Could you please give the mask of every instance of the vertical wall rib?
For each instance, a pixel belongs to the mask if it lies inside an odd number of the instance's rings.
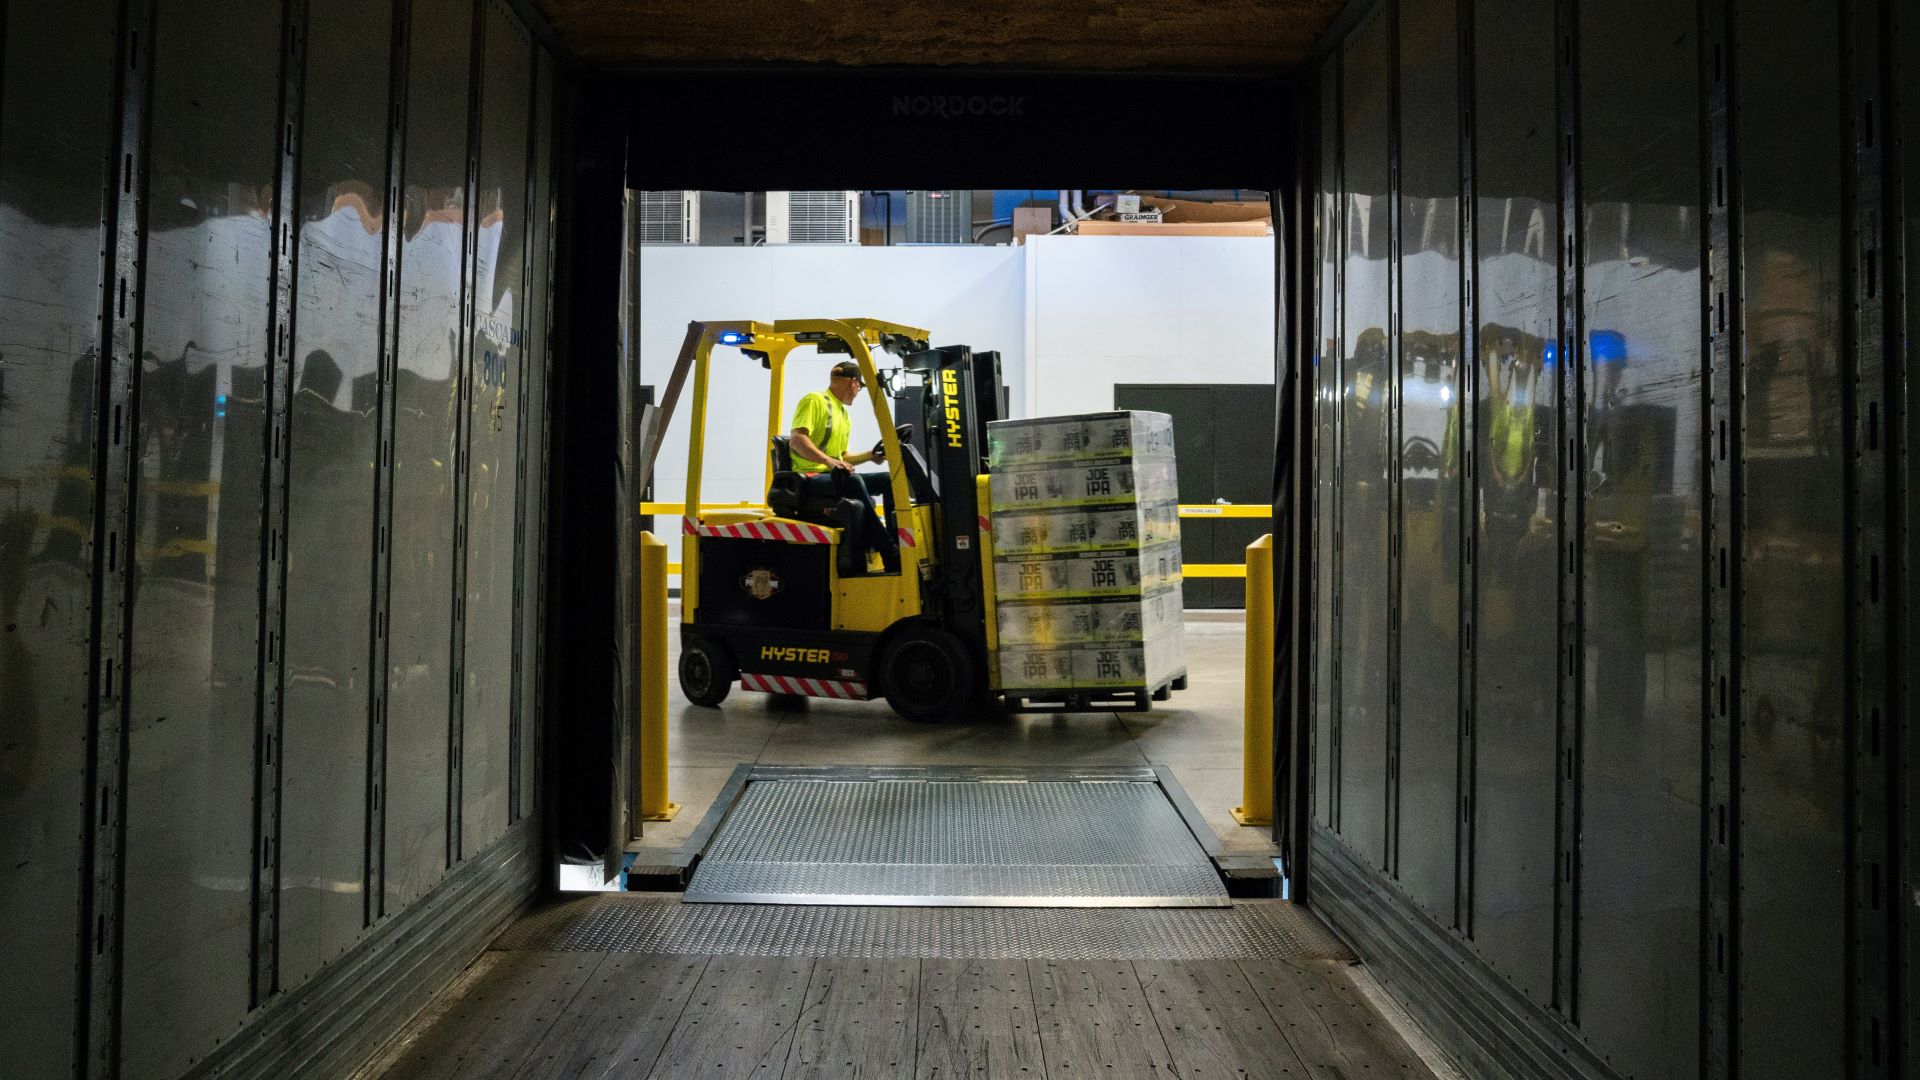
[[[285,676],[283,669],[287,575],[288,483],[297,261],[299,158],[305,66],[305,0],[284,0],[281,37],[280,102],[271,242],[272,276],[267,373],[268,414],[263,451],[265,471],[260,539],[259,676],[256,687],[252,985],[250,1002],[256,1007],[277,989],[278,924],[280,889],[280,808]]]
[[[450,868],[464,857],[462,841],[465,668],[468,534],[470,521],[469,474],[472,452],[471,412],[474,370],[472,346],[478,307],[476,292],[478,229],[477,213],[483,76],[485,68],[485,0],[472,0],[468,84],[468,122],[462,215],[459,316],[453,355],[455,370],[453,481],[454,546],[451,555],[451,624],[446,825],[446,863]]]
[[[543,731],[538,719],[546,699],[545,622],[547,591],[544,571],[549,533],[548,463],[551,457],[552,425],[554,286],[556,279],[557,190],[553,178],[558,91],[552,58],[543,50],[536,51],[535,96],[544,88],[546,98],[533,131],[539,168],[534,185],[538,193],[534,233],[538,239],[539,271],[533,278],[540,302],[531,337],[538,359],[539,397],[537,443],[538,457],[530,469],[529,483],[537,504],[531,525],[535,544],[527,573],[531,578],[521,616],[530,626],[529,641],[523,641],[523,662],[531,667],[531,684],[526,687],[524,708],[532,723],[532,731],[526,731],[527,718],[522,721],[522,745],[529,764],[522,772],[522,812],[528,812],[538,805],[542,787]]]
[[[1560,266],[1558,395],[1560,444],[1558,448],[1559,631],[1558,764],[1556,775],[1557,861],[1555,877],[1554,1001],[1563,1015],[1578,1020],[1577,984],[1579,918],[1580,740],[1584,655],[1581,581],[1584,556],[1585,421],[1588,408],[1583,385],[1585,358],[1582,335],[1583,269],[1579,143],[1578,0],[1559,0],[1557,9],[1558,135],[1556,142],[1560,181]]]
[[[1705,796],[1702,801],[1702,1076],[1710,1080],[1726,1080],[1734,1074],[1738,939],[1736,929],[1740,667],[1739,615],[1742,430],[1740,335],[1737,216],[1733,205],[1735,166],[1731,94],[1733,54],[1729,10],[1732,0],[1702,0],[1700,11],[1700,55],[1703,145],[1702,187],[1706,195],[1703,223],[1705,264],[1702,276],[1705,374],[1703,381],[1703,482],[1707,507],[1702,562],[1706,657],[1701,698]]]
[[[110,260],[103,291],[99,349],[105,374],[98,413],[93,547],[90,711],[93,718],[88,757],[87,851],[81,940],[88,945],[82,973],[85,986],[80,1054],[83,1076],[104,1078],[118,1076],[124,895],[128,701],[125,692],[131,653],[132,581],[141,335],[140,314],[143,295],[154,0],[124,0],[120,15],[115,145],[107,170]]]
[[[1460,523],[1461,576],[1458,589],[1459,646],[1458,791],[1455,915],[1452,926],[1467,938],[1472,936],[1474,837],[1476,662],[1477,559],[1475,542],[1479,512],[1476,443],[1479,358],[1477,244],[1476,234],[1474,1],[1458,0],[1460,187],[1459,211],[1461,360],[1455,390],[1460,402],[1460,501],[1463,508]]]
[[[1888,279],[1899,292],[1891,302],[1896,320],[1896,355],[1906,360],[1897,366],[1889,427],[1897,442],[1893,463],[1899,555],[1896,578],[1898,609],[1894,663],[1897,719],[1894,764],[1899,780],[1894,806],[1895,847],[1900,859],[1900,883],[1896,891],[1900,943],[1896,952],[1902,975],[1893,981],[1892,1015],[1903,1019],[1896,1037],[1896,1069],[1910,1076],[1920,1069],[1920,797],[1915,797],[1920,767],[1920,737],[1916,737],[1912,712],[1914,650],[1920,606],[1915,603],[1913,579],[1916,564],[1913,477],[1913,449],[1920,412],[1914,400],[1915,384],[1910,369],[1916,330],[1920,330],[1920,281],[1916,281],[1915,260],[1920,257],[1920,61],[1920,26],[1910,4],[1891,6],[1887,38],[1892,74],[1887,124],[1891,134],[1889,160],[1894,217],[1905,224],[1892,246],[1893,271]]]
[[[1892,693],[1892,606],[1888,598],[1894,567],[1889,546],[1892,476],[1889,467],[1889,384],[1905,362],[1890,363],[1891,309],[1886,296],[1892,267],[1889,222],[1898,220],[1889,204],[1885,121],[1889,111],[1887,33],[1891,14],[1882,0],[1851,0],[1845,5],[1843,34],[1846,120],[1842,128],[1849,150],[1849,226],[1846,425],[1848,526],[1846,530],[1849,682],[1846,714],[1849,769],[1849,1006],[1851,1077],[1862,1079],[1894,1076],[1892,967],[1898,899],[1890,894],[1894,880],[1891,726],[1898,723]]]
[[[1311,500],[1312,536],[1311,580],[1305,595],[1311,597],[1309,632],[1311,759],[1311,822],[1331,826],[1331,709],[1321,705],[1331,699],[1333,650],[1327,640],[1332,624],[1331,545],[1321,538],[1330,534],[1331,516],[1326,489],[1332,466],[1328,432],[1336,410],[1327,393],[1330,378],[1328,334],[1331,330],[1332,278],[1327,262],[1331,248],[1332,216],[1331,175],[1336,124],[1333,115],[1332,59],[1313,77],[1311,149],[1303,152],[1301,161],[1311,161],[1311,196],[1313,201],[1312,250],[1301,257],[1311,260],[1313,312],[1303,333],[1311,352],[1312,382],[1306,419],[1311,427],[1313,485],[1301,498]]]
[[[1286,503],[1287,560],[1281,564],[1276,608],[1287,621],[1288,637],[1280,645],[1287,678],[1276,686],[1276,715],[1287,716],[1285,746],[1277,745],[1275,791],[1285,796],[1277,799],[1275,840],[1282,850],[1282,874],[1296,903],[1306,896],[1308,837],[1313,811],[1314,726],[1312,712],[1311,661],[1315,511],[1312,446],[1315,433],[1313,402],[1317,377],[1312,331],[1317,294],[1317,259],[1312,239],[1318,223],[1317,182],[1304,167],[1293,175],[1285,244],[1280,254],[1292,300],[1281,326],[1287,351],[1276,360],[1286,368],[1290,394],[1279,399],[1284,413],[1276,429],[1279,452],[1284,453],[1288,475],[1275,477],[1275,501]],[[1290,133],[1296,161],[1309,161],[1317,131],[1318,109],[1304,95],[1293,102]]]
[[[1345,574],[1343,493],[1345,489],[1346,383],[1348,360],[1345,346],[1347,307],[1345,288],[1347,276],[1344,252],[1350,227],[1345,168],[1346,128],[1345,121],[1345,62],[1335,59],[1336,160],[1334,165],[1336,234],[1333,293],[1335,300],[1332,366],[1334,394],[1332,513],[1332,625],[1329,640],[1332,647],[1331,778],[1331,824],[1336,833],[1343,830],[1342,778],[1344,774],[1344,665],[1341,644],[1344,638],[1344,582]]]
[[[534,436],[530,429],[534,351],[529,316],[534,305],[516,301],[514,333],[519,343],[518,364],[514,376],[518,385],[514,485],[515,498],[513,551],[511,657],[508,752],[508,823],[517,822],[521,815],[523,775],[525,648],[526,558],[529,524],[529,442]],[[543,286],[534,277],[538,186],[537,138],[540,108],[551,104],[542,100],[538,75],[539,53],[537,46],[529,45],[530,50],[525,157],[524,227],[522,237],[523,295],[530,296]]]
[[[364,899],[364,921],[369,926],[387,913],[386,855],[387,761],[391,666],[391,602],[393,567],[395,442],[402,252],[405,229],[405,164],[408,70],[411,42],[411,2],[396,0],[392,14],[387,139],[387,181],[384,191],[378,368],[376,376],[377,445],[374,473],[374,518],[369,683]]]
[[[1339,411],[1333,392],[1337,293],[1335,272],[1331,263],[1337,229],[1338,90],[1337,58],[1330,58],[1315,77],[1313,141],[1314,248],[1312,253],[1315,303],[1312,331],[1313,382],[1311,419],[1315,461],[1313,493],[1314,549],[1324,555],[1313,560],[1312,613],[1313,820],[1332,829],[1336,769],[1333,764],[1334,726],[1338,712],[1334,705],[1334,609],[1336,592],[1332,497],[1336,443],[1333,434]]]
[[[1386,765],[1383,814],[1385,837],[1383,866],[1390,877],[1399,878],[1400,757],[1403,698],[1401,654],[1401,620],[1404,590],[1402,453],[1405,412],[1402,345],[1402,287],[1400,87],[1401,83],[1400,12],[1399,0],[1390,0],[1383,15],[1388,20],[1387,213],[1387,389],[1383,397],[1387,407],[1387,551],[1388,569]]]

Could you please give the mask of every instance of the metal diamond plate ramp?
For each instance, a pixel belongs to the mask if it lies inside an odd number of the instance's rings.
[[[754,781],[748,785],[715,835],[683,895],[686,902],[839,905],[1045,907],[1213,907],[1231,904],[1213,864],[1156,782]]]
[[[1084,908],[892,907],[684,904],[678,894],[597,893],[571,896],[530,914],[508,929],[492,946],[496,949],[664,954],[959,959],[1018,958],[1164,960],[1232,958],[1353,961],[1352,953],[1312,913],[1283,900],[1240,900],[1231,908],[1088,909]]]

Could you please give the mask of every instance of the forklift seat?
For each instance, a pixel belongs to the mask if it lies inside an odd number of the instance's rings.
[[[773,469],[772,486],[767,493],[767,505],[776,516],[835,527],[840,524],[833,514],[838,502],[837,498],[807,495],[805,491],[805,476],[794,469],[789,436],[781,435],[772,437],[770,451]]]
[[[789,435],[778,435],[771,438],[770,452],[773,471],[773,483],[767,498],[768,507],[779,517],[831,525],[836,523],[831,514],[837,500],[826,497],[804,495],[805,475],[794,469]],[[919,447],[909,438],[902,438],[901,447],[911,498],[919,505],[932,505],[940,499],[938,477],[930,471]],[[910,436],[913,430],[909,426],[902,429],[903,434]]]

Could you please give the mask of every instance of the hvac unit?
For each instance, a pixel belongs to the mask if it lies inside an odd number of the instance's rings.
[[[769,191],[767,195],[766,231],[765,236],[767,244],[854,244],[859,242],[859,191]]]
[[[697,244],[699,240],[699,191],[639,191],[634,193],[635,212],[638,217],[637,234],[641,244]]]
[[[973,242],[973,191],[969,190],[935,190],[907,192],[906,213],[907,244],[968,244]]]

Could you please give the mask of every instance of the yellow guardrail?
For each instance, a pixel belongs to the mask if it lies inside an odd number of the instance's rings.
[[[1240,564],[1187,564],[1182,567],[1182,576],[1186,578],[1245,578],[1247,574],[1247,566]]]
[[[1178,508],[1180,518],[1230,518],[1259,519],[1270,518],[1272,513],[1271,506],[1262,504],[1219,504],[1180,504]]]
[[[1272,517],[1272,506],[1257,504],[1220,504],[1179,504],[1179,516],[1184,519],[1226,518],[1237,519],[1267,519]],[[1190,578],[1213,578],[1236,579],[1248,577],[1248,567],[1244,564],[1188,564],[1182,567],[1183,576]]]
[[[1248,569],[1243,565],[1235,564],[1189,564],[1182,568],[1183,576],[1190,578],[1246,578]],[[678,575],[681,571],[681,563],[669,562],[666,567],[668,575]]]
[[[1225,518],[1258,519],[1271,517],[1271,507],[1263,504],[1179,504],[1178,511],[1181,518]],[[646,515],[680,515],[686,512],[685,502],[642,502],[639,511]],[[744,501],[729,503],[702,503],[701,511],[766,509],[765,504]]]
[[[640,513],[644,515],[684,515],[687,505],[682,502],[642,502],[640,506]],[[735,503],[701,503],[701,512],[717,511],[765,510],[765,503],[739,502]]]

